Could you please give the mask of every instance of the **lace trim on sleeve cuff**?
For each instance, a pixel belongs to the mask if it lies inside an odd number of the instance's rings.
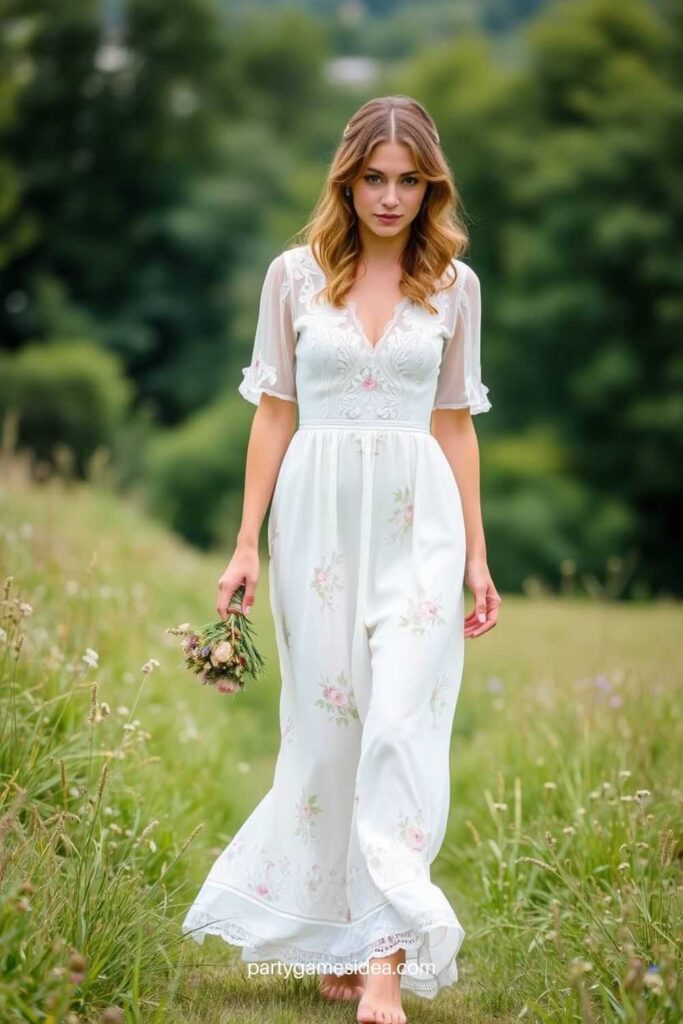
[[[277,373],[275,367],[263,361],[260,357],[256,357],[250,366],[242,368],[243,379],[238,388],[239,393],[246,399],[254,404],[259,404],[261,394],[265,393],[293,402],[296,400],[291,396],[282,394],[265,386],[274,385],[277,380]]]

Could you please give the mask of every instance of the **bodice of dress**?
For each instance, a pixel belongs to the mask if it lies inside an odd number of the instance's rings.
[[[469,408],[472,414],[486,411],[492,406],[481,378],[480,353],[481,306],[479,280],[470,266],[458,259],[453,260],[455,282],[430,296],[437,313],[430,313],[406,297],[399,301],[375,346],[367,338],[352,300],[339,309],[318,296],[325,283],[325,275],[307,244],[280,253],[269,265],[261,294],[258,320],[250,367],[244,367],[239,390],[243,397],[257,405],[263,392],[298,403],[301,424],[321,421],[376,424],[413,424],[429,428],[432,408]]]

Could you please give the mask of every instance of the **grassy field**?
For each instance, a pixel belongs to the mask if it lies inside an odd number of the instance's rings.
[[[238,949],[209,937],[202,948],[180,934],[179,924],[213,860],[270,785],[279,742],[277,661],[268,600],[267,556],[263,556],[254,612],[257,642],[267,660],[269,674],[237,697],[220,696],[184,672],[177,638],[165,633],[171,625],[214,619],[215,582],[231,552],[202,557],[102,486],[58,480],[32,485],[21,461],[4,462],[0,495],[0,586],[7,577],[0,621],[0,1021],[197,1023],[354,1021],[354,1004],[330,1005],[318,997],[315,977],[248,977]],[[452,804],[447,838],[432,873],[455,907],[467,934],[459,958],[460,982],[431,1003],[407,995],[403,1002],[410,1022],[571,1021],[679,1022],[683,1016],[680,964],[682,873],[682,807],[681,608],[675,604],[621,606],[588,599],[504,597],[500,626],[482,639],[467,642],[465,674],[452,737]]]

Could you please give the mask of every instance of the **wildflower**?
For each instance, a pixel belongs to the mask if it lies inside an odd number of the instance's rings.
[[[22,616],[28,617],[33,613],[33,609],[31,605],[25,602],[20,602],[18,607],[20,612]]]
[[[109,1006],[103,1011],[101,1019],[101,1024],[124,1024],[124,1014],[122,1008],[115,1006]]]
[[[142,670],[143,673],[148,674],[152,672],[156,668],[160,666],[160,662],[155,658],[151,658],[143,665]]]
[[[156,819],[152,821],[145,827],[140,835],[133,845],[133,849],[134,849],[141,845],[145,840],[149,834],[160,822]]]
[[[86,974],[88,963],[87,957],[77,951],[73,951],[69,957],[68,966],[73,984],[80,984],[84,979]]]
[[[494,802],[493,805],[494,809],[503,811],[507,809],[507,803],[501,802]]]
[[[592,963],[579,958],[575,958],[570,965],[570,973],[572,978],[578,978],[581,974],[591,972],[593,968]]]
[[[576,831],[576,830],[573,826],[569,825],[563,829],[563,833],[566,835],[574,835]]]
[[[557,788],[557,784],[553,781],[547,781],[543,783],[543,787],[548,790],[556,790]]]
[[[626,779],[630,777],[632,773],[630,770],[624,769],[620,770],[618,774],[620,778]]]
[[[228,678],[219,680],[216,685],[218,692],[225,693],[236,693],[240,688],[239,683],[236,681]]]
[[[643,981],[644,986],[660,994],[664,991],[664,983],[662,978],[658,972],[656,965],[650,965],[647,969]]]
[[[221,642],[214,648],[211,659],[212,663],[217,664],[224,664],[228,662],[232,656],[233,648],[229,641],[226,640]]]
[[[650,790],[645,789],[636,790],[635,799],[639,801],[651,796]]]
[[[176,627],[171,627],[167,628],[166,633],[173,635],[183,635],[190,632],[190,624],[186,622],[181,624]]]
[[[623,872],[627,871],[631,868],[628,862],[621,862],[618,866],[618,871]]]
[[[89,667],[96,668],[98,667],[99,656],[97,652],[92,648],[88,647],[85,654],[82,657],[82,659]]]

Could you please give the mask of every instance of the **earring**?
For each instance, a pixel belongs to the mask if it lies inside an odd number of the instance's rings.
[[[345,195],[348,197],[350,197],[352,193],[352,190],[349,188],[351,187],[346,187],[345,190]]]

